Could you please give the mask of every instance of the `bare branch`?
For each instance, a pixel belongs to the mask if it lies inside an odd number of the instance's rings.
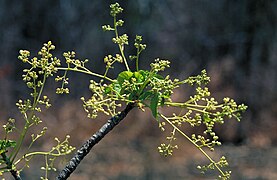
[[[65,167],[59,174],[56,178],[56,180],[63,180],[68,178],[74,171],[83,159],[90,151],[94,145],[95,145],[108,133],[122,120],[126,117],[129,112],[134,108],[134,104],[130,102],[122,112],[108,120],[101,128],[84,143],[74,156],[68,163]]]

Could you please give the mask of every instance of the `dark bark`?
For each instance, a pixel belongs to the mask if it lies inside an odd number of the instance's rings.
[[[130,111],[131,110],[134,108],[134,104],[128,104],[126,108],[119,114],[113,117],[106,122],[96,133],[87,140],[77,152],[74,156],[68,163],[65,167],[59,174],[56,178],[56,180],[60,180],[67,179],[74,171],[80,163],[84,157],[88,154],[94,145],[95,145],[108,133],[122,120],[123,120]]]
[[[16,170],[10,170],[11,173],[15,180],[22,180],[19,174]]]

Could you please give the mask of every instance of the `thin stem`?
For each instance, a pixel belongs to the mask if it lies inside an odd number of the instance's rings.
[[[46,154],[45,157],[45,179],[48,179],[48,158]]]
[[[187,102],[184,103],[180,102],[182,103],[178,102],[171,102],[168,101],[164,102],[164,104],[169,106],[178,107],[184,108],[189,106],[194,107],[206,108],[207,106],[195,104],[185,103]]]
[[[130,69],[127,62],[124,52],[123,47],[123,45],[118,44],[121,55],[123,58],[123,60],[125,64],[127,71],[130,71]],[[116,17],[114,17],[114,28],[116,39],[118,39],[119,35],[118,37],[118,32],[116,24]]]
[[[26,154],[19,159],[15,162],[14,161],[14,165],[16,165],[23,159],[27,158],[31,156],[38,155],[43,155],[47,156],[45,155],[57,157],[62,155],[61,154],[48,152],[38,151],[34,152],[33,152]]]
[[[111,82],[116,82],[116,81],[105,76],[95,73],[92,72],[88,70],[87,72],[87,70],[83,70],[74,68],[70,68],[58,67],[57,70],[62,70],[67,71],[65,70],[71,71],[78,72],[91,75],[97,77],[105,79]]]
[[[193,110],[199,112],[208,114],[213,115],[215,115],[211,112],[208,112],[202,109],[197,109],[200,108],[207,108],[207,106],[195,104],[185,103],[181,103],[169,102],[165,102],[165,105],[173,106],[174,107],[178,107],[185,108],[185,107],[190,110]],[[217,107],[215,108],[222,107],[222,105],[217,105],[219,106],[215,106]]]
[[[225,176],[225,174],[220,168],[217,164],[203,149],[197,144],[186,134],[182,131],[175,125],[165,116],[164,115],[159,113],[160,116],[164,119],[175,129],[183,136],[188,140],[195,146],[196,146],[199,151],[206,156],[209,161],[213,164],[215,165],[215,166],[221,174]]]
[[[140,94],[144,91],[142,90],[145,90],[145,88],[153,77],[154,75],[154,74],[151,70],[149,74],[149,75],[140,88],[139,91],[138,95],[142,95]]]
[[[61,87],[63,90],[66,83],[64,82],[66,82],[66,78],[68,70],[65,70],[64,74],[62,78],[62,83]],[[68,64],[68,68],[70,68],[70,64],[68,62],[67,66]]]
[[[42,85],[40,89],[39,94],[35,97],[34,95],[34,100],[32,108],[32,111],[29,117],[28,117],[26,113],[25,114],[26,124],[25,122],[24,128],[21,134],[20,135],[19,139],[16,144],[15,150],[13,152],[10,156],[12,160],[11,162],[13,162],[15,159],[22,145],[23,141],[30,126],[30,120],[33,116],[35,111],[35,107],[36,107],[40,98],[42,94],[47,77],[47,76],[48,75],[44,74]],[[34,91],[36,92],[35,89]]]
[[[109,66],[106,66],[106,70],[105,71],[104,76],[105,78],[109,70],[116,61],[117,63],[117,60],[115,60],[111,62]],[[86,69],[85,66],[84,68]]]
[[[174,85],[178,85],[185,84],[187,79],[180,81],[175,83]]]
[[[105,78],[108,72],[109,68],[106,68],[104,75]]]
[[[138,48],[137,50],[136,63],[136,71],[139,71],[139,62],[138,64],[140,52]]]
[[[195,111],[200,112],[204,114],[215,115],[213,113],[205,111],[205,110],[195,108],[191,107],[187,107],[187,109]]]
[[[20,135],[19,139],[16,144],[16,146],[13,152],[13,154],[12,152],[9,158],[12,159],[12,163],[14,161],[21,147],[23,141],[25,137],[29,127],[29,121],[28,123],[29,119],[25,124],[23,130]]]

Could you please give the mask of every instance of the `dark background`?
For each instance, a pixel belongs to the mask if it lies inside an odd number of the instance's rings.
[[[150,63],[157,57],[171,60],[171,68],[167,71],[172,77],[184,79],[190,75],[200,73],[201,69],[206,69],[212,80],[209,87],[214,96],[218,98],[229,96],[233,98],[238,102],[247,104],[249,108],[243,115],[242,122],[229,121],[217,131],[225,145],[218,149],[231,157],[231,166],[234,172],[234,179],[277,179],[276,167],[277,145],[277,38],[276,33],[277,27],[277,0],[237,0],[233,1],[223,0],[200,0],[188,1],[159,0],[154,1],[146,0],[134,0],[132,1],[118,1],[125,8],[122,17],[125,21],[124,28],[119,31],[129,35],[131,45],[136,34],[142,35],[148,49],[142,54],[141,67],[148,68]],[[99,73],[105,72],[102,60],[105,55],[118,52],[117,47],[111,42],[112,32],[102,32],[101,25],[112,23],[112,19],[109,15],[109,1],[36,0],[38,1],[24,0],[20,1],[0,0],[0,116],[2,125],[8,117],[16,117],[19,125],[21,120],[15,105],[16,100],[27,96],[28,91],[21,77],[24,66],[17,58],[19,49],[29,49],[33,55],[41,48],[42,44],[50,40],[56,45],[55,55],[60,57],[64,51],[74,50],[80,59],[88,58],[90,62],[89,67]],[[164,137],[149,113],[144,114],[135,110],[115,131],[99,144],[76,172],[72,179],[123,179],[199,179],[203,178],[195,169],[195,163],[201,161],[201,155],[189,144],[184,144],[171,159],[160,157],[155,148],[161,143]],[[47,149],[52,142],[53,137],[62,137],[66,134],[70,134],[74,145],[79,146],[103,123],[107,117],[101,117],[96,120],[87,120],[79,98],[83,96],[89,97],[88,85],[90,77],[74,74],[70,76],[71,96],[60,96],[54,94],[55,90],[50,82],[46,93],[52,98],[53,107],[44,114],[45,124],[49,129],[47,137],[36,147]],[[38,179],[39,169],[31,169],[26,172],[26,177]],[[175,93],[181,98],[189,97],[185,88]],[[134,49],[129,45],[127,54],[134,54]],[[124,69],[116,67],[111,76]]]

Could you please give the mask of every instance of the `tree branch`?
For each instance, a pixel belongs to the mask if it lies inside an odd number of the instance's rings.
[[[22,180],[18,172],[19,171],[14,170],[10,170],[11,173],[15,180]]]
[[[134,108],[134,104],[130,102],[122,112],[108,120],[96,133],[87,140],[77,152],[74,156],[68,163],[65,167],[59,174],[56,178],[56,180],[63,180],[68,178],[74,171],[80,163],[84,157],[88,154],[94,145],[95,145],[108,133],[122,120],[123,120],[130,111],[131,110]]]
[[[15,180],[21,180],[21,178],[19,174],[19,172],[12,168],[12,163],[8,157],[7,157],[5,153],[2,153],[1,155],[7,166],[7,169],[10,169],[10,173],[11,173]]]

